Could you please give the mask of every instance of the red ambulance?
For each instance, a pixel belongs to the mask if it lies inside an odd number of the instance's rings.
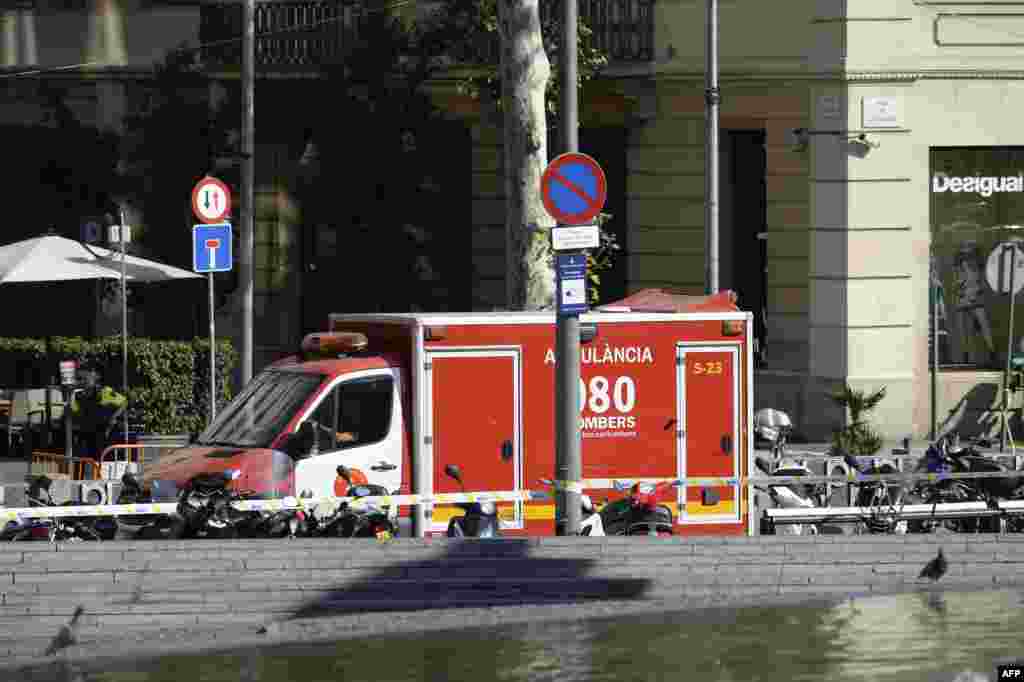
[[[489,313],[331,314],[328,332],[307,335],[300,353],[277,362],[258,374],[191,445],[168,454],[143,479],[179,486],[199,472],[240,469],[235,486],[265,495],[333,495],[337,466],[341,463],[394,492],[430,494],[459,491],[458,484],[444,475],[445,464],[459,464],[468,491],[543,489],[537,479],[555,477],[555,318],[552,312],[497,312]],[[581,316],[580,428],[583,477],[595,485],[584,490],[595,502],[622,497],[610,488],[612,481],[644,478],[745,477],[752,454],[752,316],[737,309],[732,291],[704,297],[681,296],[660,290],[647,290]],[[668,492],[678,534],[748,534],[754,530],[745,488],[737,484],[705,488],[693,484]],[[504,535],[553,535],[554,501],[499,502]],[[423,505],[418,529],[422,533],[444,533],[450,517],[461,512],[451,505]],[[295,452],[299,431],[315,433],[313,451]],[[410,509],[402,508],[406,529]]]

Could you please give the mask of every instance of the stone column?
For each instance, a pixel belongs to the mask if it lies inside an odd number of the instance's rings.
[[[0,16],[0,20],[2,40],[2,55],[4,67],[12,67],[18,65],[18,38],[17,13],[14,11],[4,11]]]
[[[33,66],[38,64],[38,55],[35,26],[35,9],[24,9],[19,11],[19,25],[21,37],[21,64],[29,66]]]
[[[915,328],[920,314],[916,287],[927,279],[927,206],[919,206],[910,184],[914,179],[913,152],[907,122],[908,86],[906,82],[844,79],[812,88],[813,122],[807,137],[811,158],[810,368],[805,401],[820,408],[808,411],[807,432],[825,438],[846,419],[825,395],[848,382],[853,388],[871,391],[885,385],[888,395],[874,412],[874,424],[889,438],[919,435],[926,425],[915,423],[915,402],[928,397],[917,395],[915,380],[921,370]],[[889,128],[866,127],[861,107],[864,97],[889,96],[899,112]]]

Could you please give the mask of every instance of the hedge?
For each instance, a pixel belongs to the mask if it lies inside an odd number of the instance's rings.
[[[128,338],[128,374],[129,422],[149,434],[196,434],[204,428],[208,420],[210,339],[198,338],[188,341],[153,340],[141,338]],[[33,338],[0,338],[0,387],[41,387],[59,382],[59,361],[76,360],[80,371],[98,371],[102,382],[120,392],[123,385],[122,339],[119,335],[89,340],[78,337],[52,337],[48,340]],[[229,340],[218,339],[216,357],[218,413],[231,398],[232,372],[238,357]]]

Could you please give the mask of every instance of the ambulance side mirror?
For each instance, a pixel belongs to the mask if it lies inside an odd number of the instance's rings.
[[[307,421],[302,424],[298,430],[287,435],[281,445],[281,450],[294,459],[299,459],[307,457],[311,451],[316,439],[316,433],[314,425]]]

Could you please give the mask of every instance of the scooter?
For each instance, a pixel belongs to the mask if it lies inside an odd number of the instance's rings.
[[[450,537],[460,537],[493,538],[501,536],[499,520],[495,501],[487,501],[460,503],[455,505],[464,511],[464,515],[450,519],[446,535]],[[445,467],[445,474],[459,483],[464,493],[466,491],[459,466],[450,464]]]
[[[755,486],[758,490],[768,495],[777,508],[812,508],[825,506],[825,489],[823,485],[802,485],[802,495],[798,484],[786,484],[784,485],[770,485],[766,488]],[[790,459],[782,459],[773,470],[771,464],[762,457],[755,457],[755,466],[768,476],[809,476],[813,474],[805,463]],[[816,535],[821,532],[816,524],[787,524],[777,529],[764,523],[761,529],[761,534],[802,535]]]
[[[85,540],[101,541],[103,537],[95,525],[101,520],[94,518],[86,518],[55,517],[44,519],[31,518],[21,522],[10,522],[3,531],[2,537],[10,541],[44,539],[53,542],[63,541],[74,542]],[[44,475],[30,477],[26,494],[30,507],[43,507],[74,506],[71,501],[59,506],[53,501],[50,490],[53,481]],[[101,524],[104,534],[109,534],[110,520],[103,519]],[[116,534],[116,526],[113,532]]]
[[[326,514],[320,515],[318,508],[311,516],[313,534],[350,538],[373,537],[383,540],[398,536],[397,508],[382,508],[373,503],[353,507],[347,502],[341,502],[338,506],[329,510]],[[353,485],[351,472],[345,465],[337,466],[336,472],[348,485],[346,497],[357,499],[366,497],[387,496],[390,492],[384,487],[376,484],[360,483]]]
[[[122,537],[137,539],[177,539],[183,535],[185,524],[184,519],[154,514],[118,516],[119,532]],[[154,502],[154,495],[145,489],[133,473],[126,471],[121,478],[121,487],[116,504],[144,504]],[[160,481],[153,481],[154,488],[160,488]]]
[[[613,481],[613,489],[620,492],[629,491],[629,496],[607,503],[598,511],[604,535],[634,535],[665,536],[674,534],[674,518],[668,506],[657,502],[658,495],[668,488],[681,485],[681,481],[675,480],[656,484]]]
[[[786,412],[772,408],[760,408],[754,415],[754,429],[756,436],[769,442],[771,447],[772,460],[777,463],[786,455],[785,450],[789,437],[793,430],[793,426],[790,418]]]
[[[947,479],[934,482],[920,481],[908,491],[907,498],[915,503],[932,504],[983,501],[992,506],[1000,499],[1013,500],[1024,499],[1024,486],[1019,478],[1008,477],[985,479]],[[958,434],[947,434],[931,444],[915,468],[915,472],[942,473],[993,472],[1009,471],[1009,469],[993,458],[983,455],[974,444],[961,447]],[[1005,530],[1016,532],[1024,528],[1020,519],[1015,517],[1003,519],[993,517],[989,518],[967,518],[943,521],[916,520],[909,523],[909,532],[930,532],[941,524],[956,532],[999,532],[1005,523]],[[978,440],[977,445],[991,444],[984,440]]]
[[[233,508],[232,503],[242,499],[252,491],[240,492],[227,489],[228,484],[240,477],[242,471],[235,469],[212,473],[203,473],[192,478],[180,493],[177,510],[185,523],[184,532],[185,537],[214,538],[233,538],[238,536],[240,527],[252,521],[252,512],[244,512]]]
[[[903,485],[895,485],[882,481],[859,483],[856,496],[853,502],[854,506],[869,510],[868,514],[863,517],[864,528],[870,533],[886,534],[890,533],[905,534],[908,530],[908,522],[904,520],[897,520],[894,514],[906,503]],[[863,465],[852,455],[844,453],[843,460],[853,470],[866,475],[884,475],[899,474],[899,469],[892,460],[872,457],[867,465]]]
[[[602,516],[595,506],[590,496],[581,494],[580,499],[582,513],[578,535],[583,536],[590,536],[594,537],[606,535]],[[541,483],[555,488],[552,480],[548,479],[538,479]]]
[[[682,483],[678,480],[654,484],[644,483],[637,483],[630,487],[630,495],[627,499],[630,506],[625,525],[625,535],[646,535],[651,537],[670,536],[674,534],[674,519],[670,508],[663,504],[658,503],[657,496],[671,487],[678,487]]]

